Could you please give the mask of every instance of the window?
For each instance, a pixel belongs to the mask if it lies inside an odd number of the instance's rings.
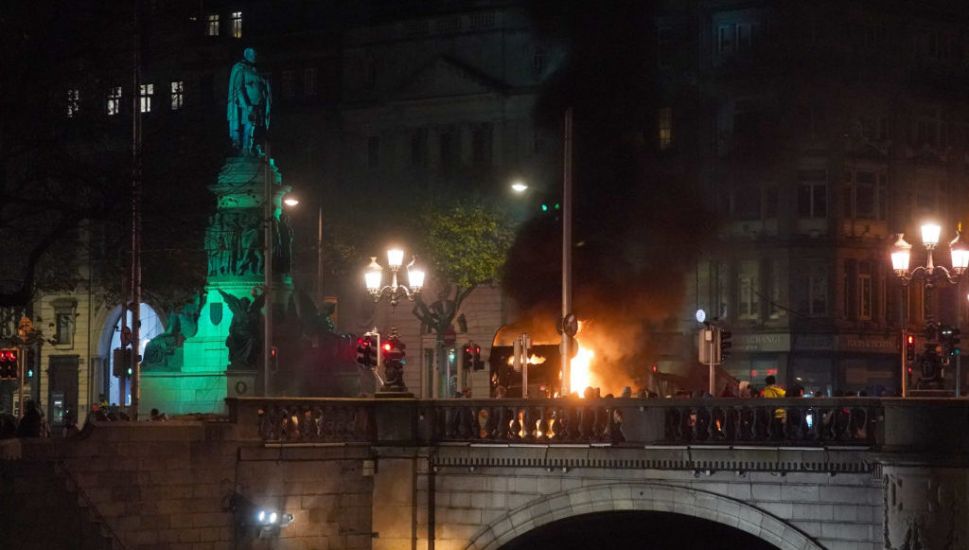
[[[380,138],[377,136],[370,136],[368,139],[368,166],[371,168],[378,168],[380,160]]]
[[[170,83],[171,95],[171,110],[178,110],[182,109],[184,102],[184,81],[173,81]]]
[[[734,48],[734,41],[736,29],[735,25],[731,24],[727,25],[720,25],[718,29],[718,52],[721,54],[732,52]]]
[[[739,263],[738,278],[739,299],[738,308],[738,317],[741,319],[757,319],[759,316],[760,304],[759,267],[757,261],[743,261]]]
[[[73,342],[73,315],[70,313],[60,313],[56,313],[55,340],[56,345],[71,345]]]
[[[242,38],[242,14],[241,10],[236,12],[232,12],[231,17],[231,34],[233,38]]]
[[[219,36],[219,30],[220,25],[219,14],[209,14],[207,17],[206,36]]]
[[[309,97],[315,96],[317,93],[317,69],[314,67],[309,67],[304,69],[303,80],[304,87],[303,85],[304,96]]]
[[[154,89],[153,84],[140,84],[140,93],[139,97],[140,113],[147,113],[152,111],[152,100],[154,93]]]
[[[807,288],[808,292],[807,303],[807,312],[809,316],[825,316],[828,312],[828,276],[826,267],[823,265],[816,265],[811,267],[809,271]]]
[[[851,317],[852,307],[853,286],[852,285],[852,274],[855,268],[855,262],[852,260],[847,260],[844,264],[844,268],[842,281],[843,287],[843,296],[842,309],[843,315],[846,319]]]
[[[493,128],[491,123],[484,123],[475,127],[472,133],[472,158],[474,165],[479,167],[486,166],[490,166],[492,162],[492,146]]]
[[[537,77],[541,77],[544,73],[547,62],[547,55],[544,49],[540,48],[536,48],[533,57],[532,64],[533,74]]]
[[[858,318],[862,320],[872,320],[873,302],[872,272],[873,270],[872,262],[868,261],[863,261],[858,263],[858,281],[857,285],[858,291]]]
[[[827,216],[827,175],[825,170],[798,170],[798,215],[802,218],[823,218]]]
[[[844,203],[845,215],[849,217],[874,220],[885,220],[887,215],[887,193],[885,187],[885,174],[866,170],[858,170],[845,173]]]
[[[122,93],[122,88],[120,87],[114,87],[109,90],[107,98],[107,113],[110,117],[120,113]]]
[[[68,89],[67,92],[67,118],[73,118],[78,114],[79,110],[79,89]]]
[[[783,287],[785,282],[783,268],[781,262],[776,260],[770,263],[770,294],[769,313],[771,319],[777,319],[785,315],[786,309],[780,304],[784,303],[785,293]]]
[[[666,150],[671,146],[672,138],[672,112],[670,107],[665,107],[658,110],[658,138],[659,148],[662,150]]]
[[[730,312],[728,307],[729,305],[730,287],[730,267],[728,263],[724,262],[717,262],[716,267],[717,293],[718,312],[721,319],[727,319]]]
[[[428,130],[425,128],[415,129],[411,137],[411,164],[414,166],[426,166],[428,153]]]
[[[287,99],[292,99],[295,94],[295,86],[296,74],[294,70],[283,70],[281,74],[281,92],[283,97]]]

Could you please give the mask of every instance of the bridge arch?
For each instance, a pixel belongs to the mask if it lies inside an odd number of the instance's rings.
[[[586,514],[615,511],[669,512],[703,519],[726,525],[751,534],[784,550],[823,550],[816,542],[792,525],[766,512],[744,502],[709,492],[672,484],[615,482],[578,488],[550,495],[533,501],[504,515],[483,528],[471,540],[466,550],[495,550],[519,536],[548,523]]]

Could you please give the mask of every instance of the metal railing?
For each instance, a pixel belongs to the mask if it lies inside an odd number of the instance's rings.
[[[400,399],[251,399],[229,400],[236,423],[256,423],[258,438],[268,443],[361,443],[394,442],[401,444],[431,445],[446,442],[564,444],[601,444],[621,446],[643,446],[656,445],[873,446],[879,439],[884,414],[881,400],[873,398],[768,399],[607,399],[585,400],[563,399],[471,399],[428,400]]]

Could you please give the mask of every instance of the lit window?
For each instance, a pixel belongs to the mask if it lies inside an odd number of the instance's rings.
[[[110,117],[119,114],[121,107],[122,89],[120,86],[109,89],[107,100],[107,113]]]
[[[171,110],[179,110],[183,107],[184,101],[184,81],[173,81],[170,83],[171,87]]]
[[[666,150],[671,146],[672,138],[672,111],[670,107],[665,107],[658,110],[658,136],[659,148],[662,150]]]
[[[152,100],[154,93],[154,89],[153,84],[142,84],[140,87],[140,97],[139,95],[140,112],[145,113],[151,112],[152,108]]]
[[[207,18],[207,22],[206,33],[207,36],[219,36],[219,27],[220,19],[218,14],[209,14]]]
[[[79,110],[79,89],[69,89],[67,92],[67,114],[68,118],[72,118],[78,114]]]
[[[314,67],[304,68],[304,95],[308,97],[317,95],[317,69]]]
[[[237,38],[242,38],[242,14],[241,10],[236,12],[232,12],[231,29],[232,37]]]

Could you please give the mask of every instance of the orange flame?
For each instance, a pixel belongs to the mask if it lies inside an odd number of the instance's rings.
[[[538,365],[542,364],[546,362],[546,357],[540,356],[533,354],[527,358],[527,363],[531,365]],[[509,365],[514,365],[514,356],[509,356],[507,363]]]

